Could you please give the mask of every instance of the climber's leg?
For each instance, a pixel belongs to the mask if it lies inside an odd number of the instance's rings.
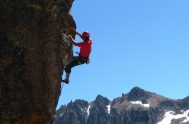
[[[65,71],[67,73],[71,73],[71,69],[75,66],[79,65],[79,58],[78,57],[74,57],[74,59],[66,66]]]
[[[71,71],[71,69],[75,66],[82,64],[83,64],[86,62],[78,57],[74,57],[74,59],[67,65],[65,69],[66,75],[66,79],[62,81],[65,82],[67,85],[69,83],[69,79]]]
[[[66,79],[62,80],[64,83],[69,84],[69,81],[70,73],[66,73]]]

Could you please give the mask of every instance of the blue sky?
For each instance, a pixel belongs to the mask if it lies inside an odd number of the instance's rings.
[[[82,32],[88,30],[91,34],[91,38],[93,41],[93,49],[91,55],[91,63],[88,65],[83,65],[73,68],[70,79],[71,81],[69,85],[64,85],[57,109],[63,104],[66,104],[72,100],[78,99],[82,99],[90,101],[94,100],[98,94],[105,96],[111,100],[116,97],[121,96],[122,93],[128,93],[133,87],[138,86],[146,90],[157,93],[170,98],[179,99],[189,96],[189,29],[189,0],[120,0],[116,1],[104,0],[101,1],[97,0],[75,0],[72,8],[71,13],[75,20],[77,25],[77,31]],[[82,41],[77,36],[76,41]],[[73,50],[79,51],[78,47]]]

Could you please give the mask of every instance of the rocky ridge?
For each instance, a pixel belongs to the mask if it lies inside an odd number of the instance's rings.
[[[158,94],[146,91],[138,87],[134,87],[130,92],[126,94],[122,94],[122,96],[114,99],[113,101],[108,100],[107,98],[99,95],[96,98],[93,102],[89,102],[82,100],[76,100],[75,102],[71,102],[67,105],[63,106],[58,110],[54,124],[189,124],[189,107],[188,105],[189,101],[188,97],[181,100],[175,100],[167,98]],[[81,119],[79,119],[82,118],[82,122]],[[77,110],[76,108],[77,105]]]

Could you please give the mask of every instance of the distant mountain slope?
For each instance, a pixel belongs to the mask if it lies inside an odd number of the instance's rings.
[[[89,102],[82,100],[77,100],[73,102],[70,102],[67,106],[63,106],[58,110],[56,115],[54,124],[189,124],[189,96],[181,100],[175,100],[167,98],[158,94],[146,91],[138,87],[134,87],[128,94],[122,94],[122,96],[115,98],[112,102],[105,97],[98,95],[94,101],[89,103]]]

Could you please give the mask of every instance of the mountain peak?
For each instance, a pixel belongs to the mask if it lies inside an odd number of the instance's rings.
[[[101,95],[98,95],[95,100],[94,103],[99,104],[99,103],[104,104],[106,105],[110,103],[110,100],[107,98]]]
[[[131,92],[144,91],[146,90],[139,88],[141,87],[135,86],[137,87],[133,87],[130,91]]]
[[[146,91],[138,87],[135,87],[132,89],[131,90],[127,95],[127,99],[130,101],[137,101],[137,100],[141,101],[146,102],[149,97],[149,93]]]
[[[78,107],[81,108],[79,107],[84,108],[88,106],[88,102],[84,100],[78,99],[73,102],[72,100],[67,106],[71,108],[74,106],[74,107]]]

